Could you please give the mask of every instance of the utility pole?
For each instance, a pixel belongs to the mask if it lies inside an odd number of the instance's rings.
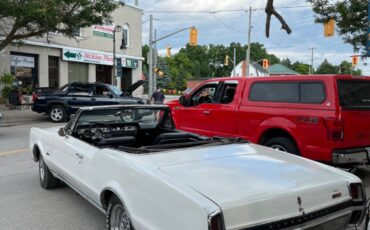
[[[233,67],[234,65],[233,72],[233,76],[236,76],[236,47],[234,47],[233,60]]]
[[[158,56],[157,49],[157,44],[155,41],[153,51],[154,51],[153,54],[153,67],[157,67],[157,60]],[[153,74],[153,92],[156,91],[157,87],[157,74],[155,71]],[[154,41],[158,40],[157,39],[157,31],[155,28],[154,33]]]
[[[251,24],[252,16],[252,7],[250,7],[249,12],[249,18],[248,35],[248,44],[246,56],[246,70],[245,74],[246,72],[246,78],[249,74],[250,57],[250,52],[251,38],[252,22]]]
[[[150,19],[149,36],[149,74],[148,78],[149,82],[148,87],[148,94],[149,100],[153,93],[153,15],[150,15]]]
[[[313,67],[314,63],[314,50],[317,48],[313,47],[308,49],[312,50],[311,51],[311,66],[309,70],[309,74],[312,75],[310,74],[314,74],[314,65]]]

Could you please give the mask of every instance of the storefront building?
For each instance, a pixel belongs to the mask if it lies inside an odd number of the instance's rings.
[[[46,87],[57,88],[69,83],[78,81],[83,82],[103,82],[116,85],[123,89],[127,88],[136,81],[141,79],[142,59],[142,10],[138,8],[138,0],[133,1],[126,1],[125,5],[121,6],[112,13],[113,21],[113,25],[96,25],[89,28],[82,28],[76,32],[76,38],[71,39],[58,34],[49,33],[48,37],[40,38],[30,38],[17,43],[13,43],[4,49],[0,55],[0,76],[4,73],[10,73],[14,75],[24,91],[30,91],[34,88],[39,87]],[[119,66],[122,66],[121,77],[115,78],[113,72],[113,31],[115,26],[119,26],[123,29],[116,33],[116,56],[120,61]],[[140,90],[136,90],[135,95],[141,94]]]

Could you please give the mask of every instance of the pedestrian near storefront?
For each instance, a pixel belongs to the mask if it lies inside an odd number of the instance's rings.
[[[156,104],[163,104],[165,97],[163,93],[162,93],[160,88],[159,87],[156,91],[156,92],[153,93],[151,97],[151,103]]]

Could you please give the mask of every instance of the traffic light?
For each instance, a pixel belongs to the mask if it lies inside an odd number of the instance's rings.
[[[225,58],[225,63],[224,64],[225,66],[229,66],[229,57],[227,54]]]
[[[324,23],[324,36],[327,37],[332,37],[334,36],[335,28],[335,21],[333,18],[328,21]]]
[[[263,59],[263,67],[264,69],[268,69],[269,67],[269,60],[267,59]]]
[[[171,57],[171,51],[172,47],[170,46],[169,45],[166,49],[166,57]]]
[[[359,57],[357,56],[353,56],[352,59],[352,67],[356,67],[357,66],[359,61]]]
[[[198,30],[194,27],[193,26],[190,30],[190,40],[189,42],[190,46],[197,46],[198,44]]]

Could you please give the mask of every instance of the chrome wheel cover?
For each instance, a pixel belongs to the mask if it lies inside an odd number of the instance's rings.
[[[51,119],[54,121],[60,121],[63,117],[63,111],[59,108],[55,108],[51,110]]]
[[[45,177],[45,165],[43,160],[41,158],[39,166],[39,173],[41,181],[43,182]]]
[[[288,152],[288,151],[284,146],[277,144],[273,145],[269,147],[272,148],[276,150],[284,152]]]
[[[110,221],[110,230],[131,230],[129,217],[123,205],[115,205],[112,210],[111,212]]]

